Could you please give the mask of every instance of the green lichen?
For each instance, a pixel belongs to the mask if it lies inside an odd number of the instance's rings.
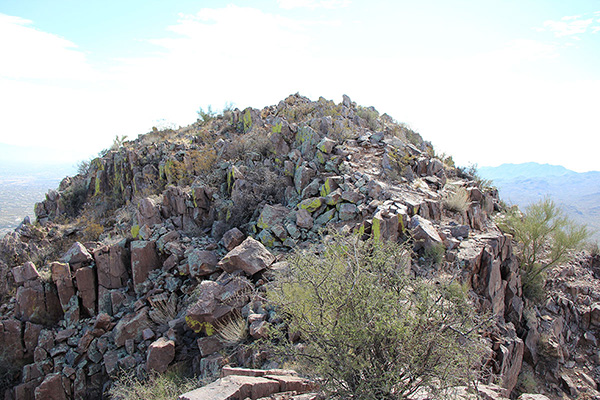
[[[131,235],[133,239],[137,239],[140,230],[140,226],[136,224],[131,227]]]
[[[272,128],[272,133],[281,133],[282,131],[282,124],[280,123],[276,123]]]
[[[320,193],[322,197],[324,197],[328,196],[331,192],[330,178],[327,178],[324,183],[320,188]]]
[[[315,198],[311,200],[310,199],[306,200],[299,204],[299,207],[306,210],[311,213],[315,211],[322,205],[322,201],[321,198]]]
[[[381,230],[380,221],[378,218],[374,218],[372,222],[372,233],[374,240],[378,241],[380,239],[381,235]]]
[[[187,315],[185,319],[187,324],[195,333],[200,333],[204,332],[207,336],[212,336],[214,333],[214,327],[211,323],[207,322],[200,322],[188,316]]]
[[[244,133],[248,132],[251,129],[252,125],[252,119],[250,111],[250,109],[247,109],[245,113],[244,112],[243,121]]]

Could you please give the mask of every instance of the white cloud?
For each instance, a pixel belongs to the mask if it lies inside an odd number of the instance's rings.
[[[319,8],[330,9],[336,9],[346,7],[351,4],[351,0],[277,0],[277,2],[281,8],[286,9],[304,8],[313,9]]]
[[[593,18],[583,19],[581,20],[582,16],[565,16],[559,21],[548,20],[543,23],[543,26],[553,33],[557,37],[561,37],[572,36],[585,33],[592,24],[594,22]]]
[[[2,58],[0,65],[0,77],[19,79],[86,79],[95,73],[87,62],[84,54],[77,50],[77,46],[72,42],[56,35],[38,30],[32,27],[32,21],[0,13],[0,54]]]

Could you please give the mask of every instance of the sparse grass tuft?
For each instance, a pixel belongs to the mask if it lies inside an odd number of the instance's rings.
[[[468,193],[465,188],[461,187],[457,187],[446,195],[443,200],[443,204],[446,209],[453,212],[457,212],[461,213],[467,211],[469,204],[469,197]]]
[[[239,312],[234,312],[232,316],[226,320],[215,324],[215,328],[220,339],[226,346],[233,347],[244,341],[247,336],[247,324],[245,319],[241,316]]]
[[[202,385],[201,383],[193,379],[187,378],[175,372],[168,372],[164,374],[155,374],[151,375],[145,380],[141,380],[137,378],[132,374],[127,374],[120,376],[110,389],[108,393],[112,400],[137,400],[141,399],[148,400],[171,400],[176,398],[183,393],[190,391]]]

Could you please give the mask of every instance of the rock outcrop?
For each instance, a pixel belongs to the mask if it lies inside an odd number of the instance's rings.
[[[511,237],[500,232],[490,217],[500,206],[496,190],[482,187],[473,177],[435,157],[432,146],[413,131],[371,108],[359,107],[346,96],[341,104],[291,95],[277,105],[262,109],[231,110],[218,117],[177,130],[153,131],[95,158],[85,173],[66,179],[36,207],[37,223],[5,236],[0,245],[0,292],[5,296],[14,291],[0,307],[0,346],[9,350],[8,358],[25,364],[12,387],[6,388],[5,399],[100,399],[123,369],[141,377],[151,371],[164,372],[176,363],[187,362],[198,377],[215,378],[229,361],[239,366],[273,366],[265,352],[235,349],[231,342],[264,338],[269,325],[279,321],[262,296],[270,275],[285,265],[286,253],[314,242],[329,230],[413,244],[414,255],[409,273],[427,276],[450,272],[469,287],[474,304],[493,321],[485,333],[489,351],[482,364],[482,384],[502,383],[494,393],[507,397],[516,388],[524,360],[534,364],[540,359],[539,342],[545,340],[544,352],[556,351],[561,361],[549,368],[555,376],[555,388],[573,396],[583,375],[563,374],[561,367],[573,355],[564,344],[596,346],[600,324],[600,307],[592,289],[569,285],[563,296],[535,310],[542,318],[528,318]],[[291,394],[285,398],[308,399],[312,384],[301,378],[264,370],[259,375],[231,375],[179,398],[256,398]],[[445,199],[459,187],[469,195],[458,211],[445,206]],[[234,338],[223,335],[225,325],[242,326]],[[588,364],[585,370],[590,382],[599,379]]]

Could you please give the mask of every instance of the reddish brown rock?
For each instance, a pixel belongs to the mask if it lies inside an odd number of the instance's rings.
[[[268,374],[264,375],[265,378],[277,381],[279,384],[279,391],[282,392],[294,391],[298,393],[305,393],[314,389],[316,387],[313,383],[306,379],[295,376],[285,375],[277,375]]]
[[[152,270],[160,267],[160,262],[157,254],[155,242],[149,241],[133,241],[131,244],[131,263],[134,285],[136,286],[142,283],[147,279],[149,274]]]
[[[147,225],[151,227],[156,224],[161,223],[160,213],[158,208],[152,199],[148,198],[144,198],[139,201],[136,215],[139,226]]]
[[[174,341],[165,339],[166,338],[161,337],[150,345],[148,349],[146,369],[149,371],[153,370],[163,374],[167,370],[168,366],[173,360],[175,356],[175,345]]]
[[[222,349],[223,347],[222,343],[217,337],[213,336],[206,336],[208,337],[203,337],[197,340],[198,347],[200,351],[201,357],[205,357],[214,353]]]
[[[312,229],[314,221],[310,213],[305,209],[301,209],[296,212],[296,225],[301,228],[307,229],[308,230]]]
[[[35,390],[35,400],[67,400],[67,395],[63,386],[63,381],[60,373],[53,373],[46,376],[42,383]]]
[[[111,318],[108,314],[104,313],[100,313],[96,318],[96,320],[93,327],[95,329],[101,329],[107,331],[110,326],[111,322]]]
[[[249,398],[253,400],[269,396],[279,391],[279,382],[272,380],[258,377],[244,376],[230,376],[220,379],[208,385],[190,392],[180,395],[178,400],[228,400]]]
[[[218,261],[216,256],[213,251],[207,251],[195,249],[188,255],[188,260],[189,272],[191,276],[196,278],[212,274],[217,270],[217,265]]]
[[[28,281],[37,279],[39,276],[37,269],[32,262],[27,262],[20,266],[15,267],[11,270],[16,284],[20,285]]]
[[[93,261],[93,257],[83,245],[76,241],[62,258],[63,262],[70,264],[73,269],[76,269],[84,265],[87,265]]]
[[[92,316],[96,315],[97,298],[96,289],[96,276],[94,268],[90,267],[81,267],[75,271],[75,279],[80,298],[81,298],[83,307],[87,311],[88,315]]]
[[[15,319],[7,319],[9,320],[0,321],[0,342],[3,348],[10,351],[10,353],[14,358],[18,360],[23,358],[25,350],[22,339],[22,327],[21,322]]]
[[[125,286],[128,278],[127,267],[127,251],[121,246],[117,244],[112,246],[102,246],[94,251],[94,258],[96,263],[98,278],[98,284],[108,289],[117,289]]]
[[[275,261],[275,257],[259,242],[249,236],[245,241],[228,253],[226,255],[218,264],[223,270],[230,273],[238,270],[242,270],[248,275],[253,275],[258,272],[263,270],[268,267]]]
[[[212,328],[212,323],[232,311],[231,307],[221,305],[218,300],[224,292],[224,287],[216,282],[212,281],[202,281],[195,290],[200,294],[198,300],[188,308],[185,319],[188,326],[196,332],[206,331],[207,328]]]
[[[119,321],[113,330],[115,344],[119,347],[123,346],[128,339],[140,340],[143,330],[151,325],[151,322],[148,317],[148,309],[145,307],[134,313],[128,314]]]
[[[222,243],[228,251],[234,250],[233,249],[244,241],[245,235],[237,228],[232,228],[224,234],[222,238]]]
[[[52,279],[55,283],[57,288],[59,299],[63,310],[65,310],[68,304],[71,297],[75,294],[75,290],[72,279],[71,271],[69,265],[65,263],[53,262],[51,265]]]

